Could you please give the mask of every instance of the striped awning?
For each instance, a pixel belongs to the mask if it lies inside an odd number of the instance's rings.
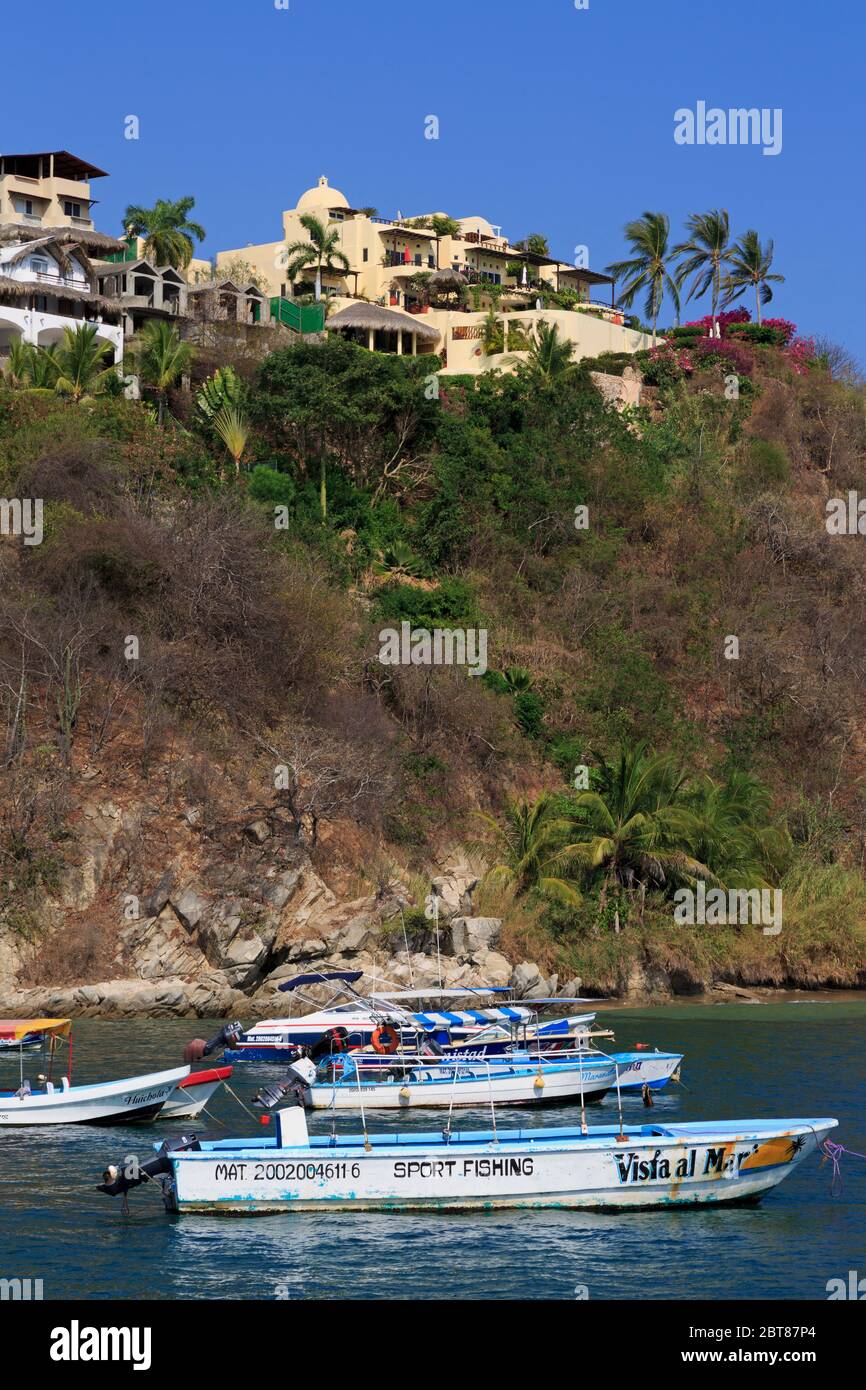
[[[532,1017],[532,1011],[526,1008],[514,1006],[478,1010],[414,1013],[409,1016],[416,1021],[426,1030],[445,1027],[488,1024],[498,1022],[516,1023],[526,1021]]]

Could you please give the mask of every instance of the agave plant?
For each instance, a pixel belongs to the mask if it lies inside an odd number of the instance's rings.
[[[376,574],[394,579],[418,577],[423,570],[423,564],[414,553],[409,545],[402,541],[396,540],[381,551],[378,558],[373,565],[373,569]]]

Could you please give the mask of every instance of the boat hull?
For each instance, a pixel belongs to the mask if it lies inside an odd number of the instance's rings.
[[[189,1074],[189,1068],[185,1066],[167,1071],[86,1086],[75,1086],[50,1092],[36,1092],[24,1097],[15,1097],[11,1092],[0,1093],[0,1127],[11,1127],[68,1124],[116,1125],[149,1123],[156,1118],[180,1081]]]
[[[198,1118],[205,1106],[222,1084],[232,1076],[232,1068],[228,1066],[191,1074],[180,1081],[162,1108],[162,1117],[169,1119],[193,1119]]]
[[[836,1123],[835,1119],[642,1127],[617,1143],[616,1130],[594,1128],[584,1137],[578,1130],[521,1130],[487,1134],[455,1134],[447,1144],[440,1135],[370,1135],[366,1148],[362,1136],[317,1136],[302,1145],[280,1147],[271,1140],[204,1144],[201,1151],[178,1154],[172,1160],[174,1205],[179,1212],[248,1213],[324,1210],[453,1210],[507,1208],[569,1208],[619,1211],[755,1201],[783,1180],[803,1158],[815,1152]]]
[[[619,1072],[619,1085],[622,1093],[641,1092],[646,1085],[651,1090],[661,1090],[679,1071],[683,1061],[683,1054],[642,1051],[620,1052],[610,1054],[617,1063]]]

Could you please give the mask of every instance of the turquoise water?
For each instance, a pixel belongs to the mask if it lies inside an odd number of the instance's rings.
[[[574,1298],[580,1285],[590,1298],[827,1299],[826,1282],[855,1270],[866,1277],[866,1161],[846,1160],[842,1196],[831,1197],[829,1167],[809,1158],[757,1207],[605,1215],[575,1212],[502,1212],[451,1214],[298,1214],[254,1218],[167,1217],[155,1184],[130,1194],[130,1215],[94,1189],[106,1164],[132,1152],[148,1157],[153,1139],[190,1130],[191,1122],[158,1123],[146,1129],[61,1128],[0,1131],[0,1277],[42,1278],[45,1299],[82,1298]],[[866,1154],[866,1000],[848,1001],[604,1011],[598,1022],[616,1029],[617,1045],[627,1049],[640,1042],[686,1053],[682,1085],[658,1094],[652,1119],[836,1116],[840,1143]],[[202,1020],[82,1023],[75,1025],[75,1079],[83,1083],[178,1065],[184,1041],[217,1031]],[[199,1122],[196,1131],[216,1135],[251,1133],[252,1121],[222,1092],[211,1108],[226,1127]],[[576,1108],[498,1111],[498,1123],[565,1124],[580,1119]],[[232,1085],[246,1100],[274,1070],[237,1066]],[[591,1108],[590,1124],[615,1116],[615,1100]],[[485,1127],[490,1116],[463,1112],[460,1128]],[[13,1083],[18,1064],[2,1061],[0,1086]],[[627,1099],[627,1114],[645,1117],[639,1098]],[[429,1115],[402,1117],[419,1128],[432,1128]],[[330,1121],[312,1116],[311,1129],[325,1129]],[[345,1116],[339,1127],[357,1130],[358,1121]],[[369,1127],[394,1125],[385,1115]]]

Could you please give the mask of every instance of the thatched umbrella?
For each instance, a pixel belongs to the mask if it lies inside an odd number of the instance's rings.
[[[399,311],[359,301],[327,318],[325,326],[328,331],[361,330],[371,335],[377,331],[414,333],[418,340],[433,342],[441,338],[439,331],[416,317]]]
[[[468,285],[468,279],[461,273],[450,268],[446,268],[435,272],[431,275],[428,283],[430,287],[443,290],[447,292],[458,290]]]

